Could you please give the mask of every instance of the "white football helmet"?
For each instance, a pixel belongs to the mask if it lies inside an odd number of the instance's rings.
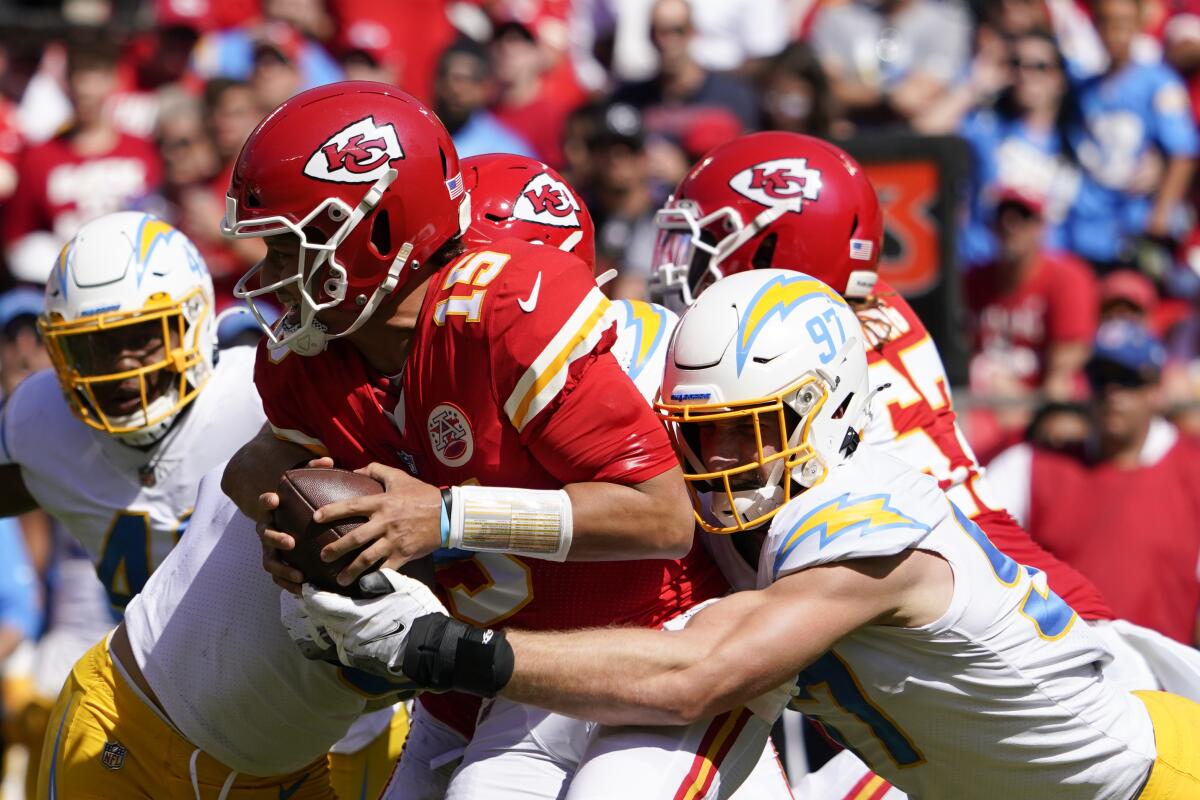
[[[138,212],[117,212],[87,223],[62,250],[46,283],[45,311],[39,325],[64,394],[74,414],[86,424],[136,447],[148,447],[161,439],[182,410],[196,397],[212,375],[216,343],[213,322],[215,302],[211,277],[197,249],[178,229],[150,215]]]
[[[837,291],[809,275],[788,270],[766,269],[740,273],[715,281],[682,316],[670,346],[658,410],[666,418],[702,528],[713,533],[730,533],[757,528],[767,522],[797,492],[815,485],[852,455],[869,418],[869,386],[865,348],[858,319]],[[733,427],[733,436],[748,441],[737,464],[714,470],[700,456],[705,429],[720,424]]]

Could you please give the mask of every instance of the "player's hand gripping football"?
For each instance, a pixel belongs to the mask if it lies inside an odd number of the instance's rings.
[[[278,586],[296,595],[300,593],[304,576],[299,570],[283,561],[279,551],[290,550],[295,546],[294,538],[288,533],[276,530],[271,527],[272,516],[280,503],[279,495],[273,491],[263,493],[258,496],[256,513],[252,514],[244,511],[256,521],[256,527],[263,549],[263,566]],[[335,465],[330,457],[322,457],[308,461],[306,466],[310,468],[331,468]]]
[[[308,658],[321,658],[332,646],[340,663],[396,681],[405,679],[401,669],[404,651],[415,620],[429,614],[446,614],[445,608],[424,584],[385,567],[368,577],[374,582],[388,585],[379,587],[384,593],[365,599],[354,599],[305,584],[300,600],[283,592],[281,602],[281,614],[292,638]],[[298,613],[291,607],[298,604],[300,608]]]
[[[358,497],[322,506],[313,516],[314,522],[325,524],[335,520],[351,517],[368,517],[367,521],[321,550],[321,558],[326,562],[332,562],[364,545],[368,545],[338,576],[338,584],[349,586],[367,569],[379,562],[383,567],[396,568],[408,562],[431,553],[441,545],[441,492],[439,488],[419,480],[404,470],[388,467],[376,462],[356,472],[378,480],[385,488],[384,493]]]

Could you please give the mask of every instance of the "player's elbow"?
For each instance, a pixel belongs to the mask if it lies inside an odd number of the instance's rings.
[[[656,555],[661,558],[672,559],[681,559],[692,549],[695,526],[695,519],[690,501],[686,490],[681,484],[676,490],[669,493],[661,493],[657,505],[658,518],[653,529],[657,532],[655,541]]]
[[[698,685],[681,675],[676,686],[661,695],[661,709],[670,720],[668,724],[683,725],[690,725],[698,721],[709,718],[725,710],[721,706],[721,699],[709,686]]]

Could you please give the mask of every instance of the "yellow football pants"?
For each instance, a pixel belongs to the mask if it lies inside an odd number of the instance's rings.
[[[105,642],[101,642],[84,655],[72,670],[52,713],[42,753],[37,800],[218,800],[337,800],[331,785],[327,756],[290,775],[262,778],[238,775],[223,795],[231,770],[189,743],[144,703],[115,671]]]
[[[332,785],[339,800],[373,800],[379,797],[401,752],[408,730],[408,715],[401,706],[393,716],[389,727],[362,749],[353,753],[343,754],[331,753],[328,758]]]
[[[1136,691],[1135,695],[1139,697],[1147,707],[1154,727],[1157,755],[1148,781],[1137,800],[1193,800],[1200,797],[1200,709],[1200,705],[1187,699],[1164,692]]]

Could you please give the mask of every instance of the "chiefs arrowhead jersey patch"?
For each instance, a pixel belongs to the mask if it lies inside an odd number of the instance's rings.
[[[378,126],[372,117],[366,117],[351,124],[334,134],[311,155],[304,169],[305,174],[319,180],[341,183],[372,183],[385,173],[392,160],[405,158],[394,127],[390,123]]]
[[[731,188],[749,199],[768,207],[787,206],[793,211],[801,212],[803,201],[817,201],[822,185],[821,174],[819,170],[809,168],[805,158],[785,158],[760,163],[739,172],[730,181]]]
[[[579,227],[579,203],[568,187],[560,181],[556,180],[546,173],[540,173],[526,184],[514,205],[513,216],[521,220],[560,227]]]

